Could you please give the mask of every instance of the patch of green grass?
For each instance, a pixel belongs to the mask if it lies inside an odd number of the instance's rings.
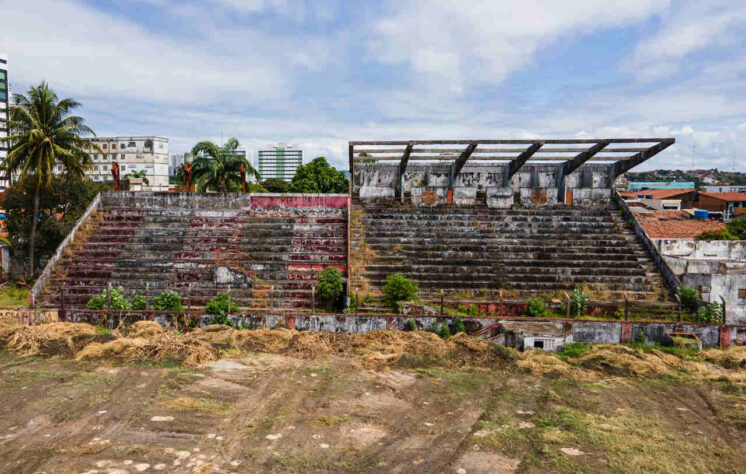
[[[558,353],[559,356],[564,357],[573,358],[578,356],[592,349],[592,346],[588,344],[577,342],[568,344],[564,347],[564,350]]]
[[[689,347],[682,348],[682,347],[665,346],[658,344],[650,344],[630,343],[626,345],[635,349],[643,350],[643,351],[648,353],[655,350],[679,357],[696,355],[701,352],[697,348]]]
[[[0,288],[0,308],[15,308],[19,307],[28,308],[29,296],[30,287],[22,287],[12,283]]]
[[[94,327],[97,334],[102,335],[109,335],[111,334],[112,330],[106,327],[99,323]]]

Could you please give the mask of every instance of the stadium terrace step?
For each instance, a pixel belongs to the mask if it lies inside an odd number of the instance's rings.
[[[636,299],[667,303],[670,296],[660,291],[661,280],[648,253],[619,216],[616,206],[490,209],[485,207],[465,208],[444,207],[424,208],[392,203],[382,207],[353,205],[351,209],[350,258],[352,291],[363,294],[379,295],[389,273],[400,273],[419,283],[421,298],[439,297],[440,292],[452,296],[464,293],[485,295],[491,298],[506,292],[518,296],[550,295],[580,287],[589,288],[592,297],[623,299],[625,294]]]
[[[209,210],[192,208],[188,199],[174,207],[139,209],[121,208],[119,200],[108,197],[102,200],[103,206],[80,227],[87,229],[67,250],[54,268],[37,304],[66,306],[85,306],[91,297],[102,293],[110,285],[123,287],[127,296],[142,295],[150,299],[166,289],[181,292],[184,303],[194,307],[204,306],[215,295],[228,290],[228,284],[215,284],[215,270],[218,266],[227,267],[238,279],[230,287],[232,298],[239,306],[248,308],[305,310],[311,308],[313,288],[319,271],[328,266],[336,267],[347,276],[347,209],[319,207],[287,208],[272,211],[250,208],[247,198],[245,208]],[[129,199],[137,204],[138,195],[130,195]],[[194,199],[211,200],[209,196],[201,196]]]

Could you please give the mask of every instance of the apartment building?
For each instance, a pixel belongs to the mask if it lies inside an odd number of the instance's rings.
[[[8,112],[11,97],[8,76],[7,56],[0,54],[0,137],[4,137],[8,136],[8,127],[7,122],[9,117]],[[7,155],[9,147],[7,143],[0,143],[0,161],[4,160]],[[9,185],[9,180],[0,179],[0,191]]]
[[[257,155],[256,168],[259,173],[262,180],[273,178],[278,178],[287,181],[291,181],[298,167],[303,164],[303,153],[301,149],[297,149],[290,145],[280,143],[269,149],[259,150]]]
[[[96,143],[101,150],[96,150],[92,147],[88,150],[92,159],[92,167],[88,170],[87,174],[93,181],[104,182],[112,180],[111,169],[112,163],[116,161],[120,166],[120,178],[124,179],[126,175],[144,170],[148,183],[143,189],[158,191],[168,190],[169,166],[168,139],[154,136],[139,137],[98,137],[90,139],[91,143]],[[55,171],[62,172],[62,165],[57,165]]]

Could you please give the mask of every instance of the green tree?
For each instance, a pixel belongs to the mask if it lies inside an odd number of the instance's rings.
[[[315,296],[321,301],[327,304],[329,308],[334,307],[339,301],[344,291],[343,278],[339,270],[333,267],[327,267],[319,273],[317,285],[315,291]]]
[[[151,301],[153,309],[161,311],[179,311],[183,310],[180,294],[174,291],[167,290],[154,297]]]
[[[262,186],[267,189],[271,193],[288,193],[290,190],[290,183],[284,180],[277,178],[272,178],[262,181]]]
[[[101,151],[83,137],[95,135],[80,116],[72,115],[73,111],[81,104],[70,98],[59,100],[55,92],[49,88],[45,81],[37,86],[31,87],[26,95],[21,94],[15,95],[15,104],[10,107],[8,125],[11,132],[8,137],[0,137],[0,141],[9,145],[10,149],[7,156],[0,165],[0,169],[9,177],[16,173],[21,179],[33,176],[35,181],[32,220],[28,247],[29,259],[28,276],[33,277],[35,267],[35,242],[39,211],[39,202],[51,183],[53,171],[56,165],[62,165],[66,173],[73,176],[82,176],[92,160],[86,149],[91,148]]]
[[[299,166],[290,184],[290,191],[296,193],[348,193],[349,184],[343,173],[330,166],[324,157],[318,157],[309,163]]]
[[[35,246],[35,252],[42,255],[54,251],[75,224],[99,191],[110,189],[107,185],[76,176],[64,175],[52,176],[49,186],[40,198],[39,202]],[[27,251],[33,222],[29,211],[34,205],[34,194],[37,183],[36,176],[27,176],[6,189],[3,207],[6,211],[6,229],[15,251]]]
[[[146,175],[146,170],[142,169],[144,170],[134,171],[133,171],[125,175],[124,178],[128,179],[131,178],[142,179],[145,185],[149,185],[149,181]]]
[[[414,298],[419,288],[417,284],[410,279],[400,274],[389,274],[386,279],[386,283],[383,288],[383,291],[391,302],[406,301]]]
[[[691,287],[683,285],[679,287],[678,294],[681,305],[684,309],[690,313],[695,314],[697,310],[697,302],[699,298],[699,295],[698,291]]]
[[[240,144],[236,138],[230,138],[224,146],[219,146],[209,141],[203,141],[196,144],[190,153],[195,157],[192,163],[192,180],[197,192],[206,192],[210,190],[222,193],[239,191],[241,187],[241,165],[245,165],[246,173],[259,179],[259,174],[253,166],[242,156],[236,153]]]

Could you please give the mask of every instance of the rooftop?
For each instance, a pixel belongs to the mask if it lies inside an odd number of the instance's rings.
[[[692,189],[649,189],[651,190],[629,191],[620,192],[621,196],[627,198],[637,198],[640,194],[647,196],[652,194],[652,199],[670,199],[674,197],[696,192]]]
[[[701,192],[700,195],[723,200],[729,202],[746,202],[746,193],[732,192],[714,193],[716,192]]]
[[[725,223],[717,221],[704,220],[700,219],[692,219],[686,212],[675,210],[663,210],[644,214],[636,213],[638,221],[650,238],[669,238],[692,239],[703,232],[713,230],[719,230],[725,227]]]

